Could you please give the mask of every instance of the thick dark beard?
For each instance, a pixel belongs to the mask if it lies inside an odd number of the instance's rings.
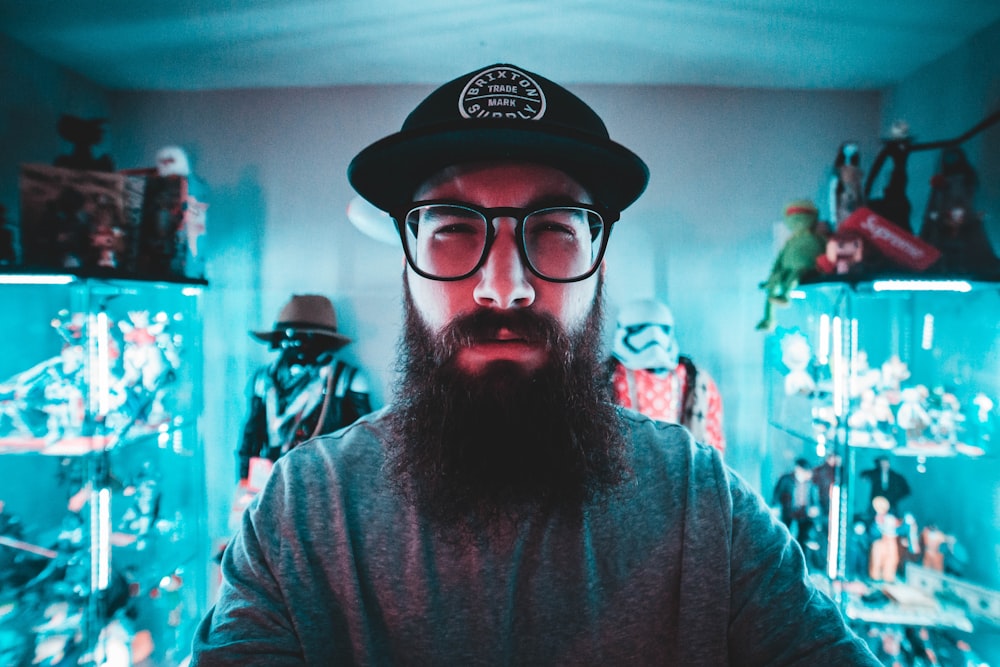
[[[405,290],[405,326],[397,365],[400,377],[388,419],[387,470],[397,489],[414,502],[425,516],[453,531],[464,527],[474,531],[503,519],[517,520],[533,509],[579,514],[585,504],[611,490],[628,476],[623,428],[611,399],[601,352],[603,285],[599,285],[593,307],[581,330],[569,336],[555,319],[526,309],[502,313],[483,308],[451,323],[438,336],[429,331],[416,311],[407,286]],[[511,362],[497,362],[475,377],[456,367],[456,352],[470,340],[492,337],[500,326],[546,345],[549,359],[542,368],[529,372]]]

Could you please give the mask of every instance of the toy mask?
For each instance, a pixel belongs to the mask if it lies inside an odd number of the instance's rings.
[[[649,299],[633,301],[623,306],[619,312],[612,353],[625,367],[633,370],[648,369],[672,370],[677,366],[679,357],[679,345],[674,334],[674,319],[671,311],[666,305],[654,300]]]

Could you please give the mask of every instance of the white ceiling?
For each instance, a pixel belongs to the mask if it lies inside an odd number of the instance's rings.
[[[440,83],[486,64],[510,62],[564,83],[648,83],[793,88],[877,89],[890,85],[951,50],[1000,18],[998,0],[625,0],[0,0],[0,33],[110,89],[204,90],[221,88],[363,84]]]

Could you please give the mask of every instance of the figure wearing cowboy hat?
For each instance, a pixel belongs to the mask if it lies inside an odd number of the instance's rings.
[[[318,295],[293,295],[280,312],[272,331],[251,332],[252,336],[280,352],[276,360],[256,372],[250,384],[250,408],[239,449],[241,486],[250,486],[251,492],[260,489],[272,463],[302,442],[312,437],[332,432],[371,411],[367,380],[359,370],[334,356],[337,351],[350,343],[351,339],[338,332],[334,307],[326,297]]]

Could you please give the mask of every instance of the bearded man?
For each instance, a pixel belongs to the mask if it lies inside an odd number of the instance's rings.
[[[407,118],[401,131],[374,143],[355,157],[347,173],[355,190],[394,219],[406,259],[399,382],[390,405],[344,429],[301,445],[277,462],[267,485],[244,514],[241,530],[224,553],[220,599],[201,625],[194,642],[194,665],[346,665],[655,665],[879,665],[845,624],[836,605],[810,584],[799,548],[755,493],[724,465],[716,449],[696,443],[686,429],[612,406],[600,347],[603,258],[612,226],[645,188],[649,172],[640,157],[610,139],[603,121],[578,96],[538,75],[510,65],[495,65],[455,79],[434,91]]]

